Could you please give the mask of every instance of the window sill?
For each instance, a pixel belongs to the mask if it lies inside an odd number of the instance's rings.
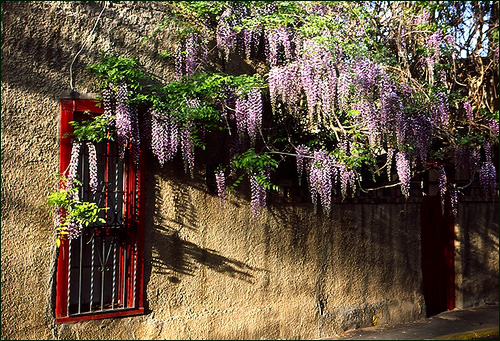
[[[111,318],[127,317],[129,316],[140,315],[144,314],[144,308],[142,307],[137,309],[133,309],[133,308],[120,311],[113,311],[95,312],[87,314],[84,314],[77,316],[59,317],[55,319],[55,323],[58,324],[71,323],[84,321],[91,320]]]

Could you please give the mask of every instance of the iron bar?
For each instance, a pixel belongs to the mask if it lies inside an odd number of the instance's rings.
[[[82,147],[84,148],[81,148],[82,152],[82,162],[81,160],[82,168],[82,175],[81,177],[82,185],[80,189],[81,193],[81,199],[82,201],[85,200],[85,194],[87,185],[88,187],[89,181],[86,181],[86,171],[85,154],[85,150],[87,147],[85,143],[82,143]]]
[[[83,235],[84,235],[83,231],[81,231],[80,236],[80,243],[79,258],[80,256],[79,263],[79,279],[78,298],[78,313],[81,313],[81,309],[82,289],[82,278],[83,258]]]
[[[102,260],[101,258],[101,270],[100,268],[101,274],[101,312],[104,308],[104,291],[105,273],[105,262],[104,265]],[[102,250],[102,258],[104,258],[105,256],[105,250],[106,246],[105,243],[105,239],[104,234],[101,238]]]
[[[93,229],[90,230],[92,231],[91,238],[92,242],[91,249],[91,263],[90,274],[91,278],[90,297],[90,312],[92,312],[93,299],[94,283],[94,270],[95,250],[95,233]]]
[[[110,143],[106,141],[106,152],[105,156],[106,164],[104,168],[104,176],[105,188],[106,188],[104,193],[106,206],[104,207],[109,207],[109,201],[108,197],[109,193],[109,169],[110,161],[109,163],[110,147]],[[106,221],[107,222],[108,222],[109,216],[108,210],[106,210],[106,215],[105,213]]]
[[[116,262],[117,246],[115,242],[113,249],[114,247],[113,264],[113,274],[112,293],[112,309],[114,309],[115,301],[115,296],[116,278]],[[113,237],[116,238],[116,237],[117,236]]]
[[[123,265],[123,308],[126,308],[126,271],[127,255],[127,251],[126,246],[122,249],[124,250]]]
[[[115,189],[114,187],[115,195],[115,210],[114,208],[115,216],[115,220],[118,225],[119,223],[119,219],[118,215],[119,209],[118,210],[119,204],[118,196],[119,184],[120,162],[115,162],[115,184],[114,182]],[[115,156],[116,160],[118,161],[118,157]]]
[[[135,242],[134,245],[133,266],[134,270],[133,289],[133,307],[136,308],[136,284],[137,276],[136,278],[137,268],[137,242]]]
[[[67,316],[71,315],[70,314],[70,308],[71,296],[70,298],[71,290],[71,250],[72,252],[71,243],[72,245],[71,240],[68,239],[68,279],[67,306]]]

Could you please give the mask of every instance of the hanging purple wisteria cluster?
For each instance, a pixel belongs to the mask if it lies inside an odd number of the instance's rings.
[[[171,115],[164,114],[163,115],[154,109],[150,109],[148,117],[150,118],[151,124],[151,148],[153,153],[157,158],[161,166],[167,161],[169,161],[174,157],[177,152],[179,143],[179,128],[178,124]]]
[[[305,168],[312,202],[317,211],[318,198],[324,213],[330,214],[331,208],[332,196],[336,190],[338,184],[343,198],[347,196],[349,192],[354,195],[357,189],[358,176],[353,170],[346,166],[345,161],[339,159],[328,153],[324,150],[319,150],[313,151],[305,145],[299,145],[296,149],[296,153],[297,171],[300,179]]]
[[[266,198],[267,196],[266,189],[258,180],[258,175],[254,174],[250,174],[249,177],[250,181],[251,199],[251,206],[252,212],[254,217],[259,217],[262,208],[266,206]],[[269,174],[267,174],[267,178],[269,178]]]
[[[68,170],[66,187],[69,189],[73,188],[73,183],[77,176],[78,167],[80,155],[80,151],[82,143],[78,141],[73,141],[72,146],[70,161]]]
[[[191,118],[183,122],[170,113],[152,108],[146,114],[150,132],[151,149],[162,167],[165,162],[172,160],[180,148],[184,163],[185,173],[189,172],[192,178],[194,175],[194,159],[195,161],[194,150],[195,146],[193,136],[195,132],[194,122]],[[185,106],[191,109],[195,109],[200,105],[200,101],[196,99],[190,99],[185,102]]]
[[[397,173],[401,183],[401,190],[405,197],[408,197],[410,194],[411,169],[410,161],[406,152],[398,152],[396,155],[396,165]]]
[[[495,191],[496,183],[496,169],[492,161],[492,156],[491,145],[487,142],[484,147],[485,155],[485,161],[482,165],[479,171],[479,175],[480,183],[481,187],[485,193],[489,196],[493,196]]]
[[[442,214],[443,216],[445,212],[446,195],[447,191],[447,178],[444,166],[439,164],[438,168],[439,174],[438,180],[438,184],[441,202],[441,206]]]
[[[97,163],[97,155],[95,145],[89,141],[84,143],[75,139],[72,144],[71,156],[66,175],[65,180],[60,183],[61,190],[67,191],[68,198],[67,199],[74,202],[79,202],[83,199],[80,198],[78,193],[79,191],[76,185],[79,181],[86,180],[86,179],[78,179],[78,170],[80,165],[80,161],[84,156],[82,146],[86,146],[88,154],[87,165],[88,163],[88,182],[90,191],[95,194],[98,186]],[[61,234],[61,230],[64,230],[70,240],[80,236],[83,225],[74,219],[71,219],[65,223],[66,212],[65,209],[58,207],[53,207],[52,213],[54,226],[57,231]]]
[[[225,207],[226,199],[226,183],[224,171],[223,169],[219,169],[215,174],[219,200],[220,200],[220,204],[223,209]]]
[[[108,88],[103,90],[103,102],[104,116],[108,118],[109,126],[110,129],[116,128],[116,137],[118,144],[118,149],[120,158],[124,158],[125,152],[129,147],[131,151],[136,165],[139,161],[140,141],[140,133],[138,111],[136,107],[128,103],[129,99],[128,88],[127,84],[109,84]]]
[[[89,156],[88,155],[89,171],[89,187],[92,193],[96,193],[98,185],[97,166],[97,155],[95,145],[91,142],[87,142],[86,144]]]
[[[79,162],[80,158],[80,152],[82,143],[78,141],[73,141],[71,153],[70,161],[66,178],[66,181],[60,184],[63,190],[68,190],[68,194],[70,195],[70,200],[78,200],[78,192],[74,186],[75,181],[76,183]],[[63,227],[66,213],[63,208],[54,207],[52,211],[53,221],[56,231],[60,231]],[[65,229],[70,240],[78,237],[81,232],[82,226],[78,226],[74,220],[72,220],[66,224]]]
[[[255,146],[257,135],[261,128],[262,122],[263,106],[261,90],[257,88],[251,88],[246,97],[242,93],[237,94],[234,116],[236,123],[238,136],[241,142],[246,131],[249,137],[251,147]]]
[[[183,39],[183,44],[179,44],[176,49],[175,58],[175,79],[178,80],[183,76],[192,76],[195,72],[204,70],[208,64],[208,38],[204,35],[199,33],[193,32]]]
[[[217,46],[222,52],[227,62],[231,53],[238,51],[248,58],[259,49],[261,38],[264,32],[260,26],[247,27],[239,32],[234,28],[242,25],[243,20],[253,18],[257,16],[272,13],[276,11],[276,5],[273,3],[267,3],[264,7],[258,8],[253,12],[248,9],[244,4],[236,2],[230,2],[221,15],[219,19],[216,31],[216,36]]]

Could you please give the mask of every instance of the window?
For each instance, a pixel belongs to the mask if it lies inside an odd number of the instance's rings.
[[[144,224],[142,198],[140,188],[143,171],[135,166],[130,155],[126,154],[124,160],[118,157],[117,143],[111,141],[96,143],[98,178],[98,187],[95,193],[90,190],[89,181],[88,150],[85,143],[81,144],[78,177],[82,184],[79,194],[80,200],[94,202],[100,207],[108,207],[100,215],[107,222],[94,224],[84,228],[80,236],[72,240],[63,240],[59,249],[56,280],[56,323],[65,323],[83,320],[134,315],[143,313],[143,257]],[[73,129],[69,122],[85,119],[85,111],[95,115],[102,114],[102,109],[96,106],[96,100],[62,99],[60,102],[61,108],[60,157],[60,172],[63,173],[69,165],[71,154],[72,142],[70,137],[64,137]]]

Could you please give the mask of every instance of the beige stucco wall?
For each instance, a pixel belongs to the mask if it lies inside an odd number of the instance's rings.
[[[414,320],[426,315],[421,285],[419,211],[419,202],[388,204],[335,204],[330,218],[315,214],[309,204],[291,204],[277,197],[258,219],[252,219],[248,192],[244,186],[232,194],[225,210],[220,209],[217,196],[206,185],[204,169],[199,168],[194,180],[186,176],[178,162],[161,167],[150,158],[148,164],[146,187],[147,193],[145,292],[147,314],[143,316],[92,321],[54,326],[51,298],[56,252],[51,217],[46,211],[38,209],[54,186],[59,157],[58,137],[59,95],[69,89],[69,66],[90,32],[103,6],[102,2],[2,2],[1,127],[2,168],[1,251],[2,288],[1,339],[205,339],[316,338],[329,336],[348,329],[371,325],[374,315],[380,324]],[[97,92],[97,86],[85,67],[98,60],[99,49],[123,55],[134,54],[152,72],[167,79],[171,77],[172,66],[156,57],[170,43],[168,29],[144,42],[142,38],[153,31],[166,13],[167,6],[161,2],[119,2],[110,4],[91,38],[73,65],[75,90],[84,93]],[[498,274],[498,231],[496,237],[496,261],[483,263],[480,256],[475,258],[486,271]],[[487,230],[498,212],[491,204],[481,212]],[[491,251],[490,242],[484,237],[476,252]],[[476,286],[469,284],[470,297],[475,295]],[[484,271],[471,262],[470,271]],[[469,298],[468,304],[482,303]],[[473,218],[462,218],[464,225]]]
[[[465,201],[459,204],[458,216],[455,226],[456,237],[455,244],[456,298],[456,307],[461,308],[466,308],[489,304],[499,304],[499,217],[498,202],[470,201]]]

